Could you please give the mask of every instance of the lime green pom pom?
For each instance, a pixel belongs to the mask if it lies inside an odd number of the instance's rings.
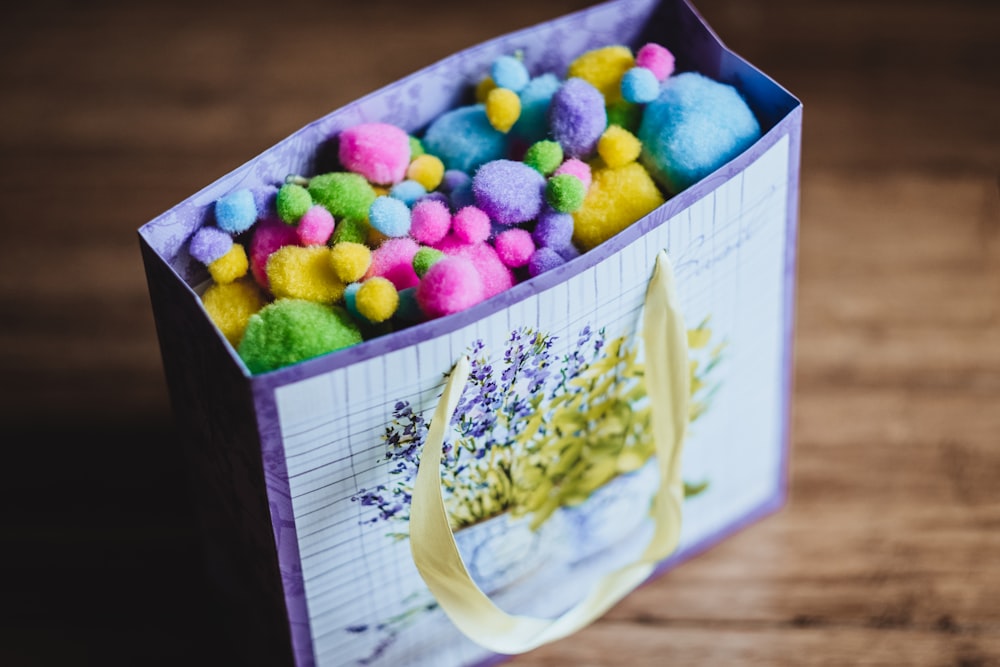
[[[352,172],[332,172],[311,177],[308,186],[308,191],[314,201],[326,207],[337,220],[344,218],[366,219],[371,205],[377,196],[373,187],[362,175]]]
[[[357,325],[344,308],[327,306],[309,301],[292,299],[278,299],[251,316],[238,349],[238,353],[251,373],[257,374],[280,368],[362,342],[362,336]]]
[[[642,119],[642,113],[643,107],[640,105],[621,100],[607,106],[606,110],[608,119],[608,125],[620,126],[634,134],[637,132]]]
[[[422,277],[432,265],[445,256],[444,253],[436,249],[428,247],[420,247],[414,255],[412,262],[414,271],[418,277]]]
[[[582,205],[586,194],[586,190],[583,183],[577,176],[570,174],[558,174],[547,180],[545,194],[546,202],[555,210],[561,213],[571,213],[579,209]]]
[[[524,163],[538,171],[546,177],[556,170],[563,161],[564,155],[561,145],[558,142],[550,140],[541,140],[531,145],[527,150],[523,159]]]
[[[353,218],[348,218],[340,221],[335,229],[332,241],[333,245],[345,242],[361,244],[365,244],[369,236],[371,229],[370,225],[366,219]]]
[[[426,153],[422,143],[418,137],[409,135],[410,153],[411,160],[412,160]]]
[[[277,212],[282,221],[291,225],[295,225],[314,203],[312,197],[307,189],[299,184],[291,183],[285,183],[280,187],[276,196],[275,204]]]

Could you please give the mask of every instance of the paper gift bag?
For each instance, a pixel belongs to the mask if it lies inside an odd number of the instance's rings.
[[[434,64],[310,124],[141,227],[139,236],[166,374],[202,526],[210,579],[217,588],[236,663],[279,665],[466,665],[489,661],[565,636],[589,622],[647,578],[663,572],[782,505],[785,494],[791,370],[801,104],[774,82],[724,47],[692,7],[681,0],[617,0],[491,40]],[[497,56],[517,52],[533,71],[560,71],[587,50],[616,43],[635,47],[653,40],[676,54],[678,71],[694,70],[737,87],[761,124],[763,136],[739,155],[597,247],[460,313],[425,322],[268,373],[252,374],[206,314],[199,297],[207,275],[186,248],[194,232],[209,223],[212,203],[234,189],[280,183],[290,174],[311,174],[326,142],[352,124],[379,119],[418,134],[433,119],[460,102]]]

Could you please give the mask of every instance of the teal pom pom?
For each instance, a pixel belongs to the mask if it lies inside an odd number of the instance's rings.
[[[258,214],[257,204],[253,193],[248,189],[239,189],[220,198],[215,202],[214,210],[217,226],[233,235],[237,235],[250,228],[256,222]]]
[[[441,115],[431,122],[422,139],[424,147],[427,152],[440,158],[447,169],[455,169],[471,174],[484,163],[504,157],[507,153],[508,143],[507,136],[494,128],[490,123],[486,114],[484,105],[478,104],[456,108]]]
[[[513,56],[505,55],[496,59],[491,66],[491,77],[497,87],[510,89],[515,92],[519,92],[526,86],[530,79],[529,72],[521,60]]]
[[[545,138],[548,132],[548,111],[553,96],[560,86],[562,81],[554,74],[546,73],[532,79],[520,93],[521,103],[521,115],[510,130],[511,134],[530,144]]]
[[[312,197],[304,186],[294,183],[285,183],[280,187],[276,196],[275,205],[279,218],[287,224],[295,225],[314,203]]]

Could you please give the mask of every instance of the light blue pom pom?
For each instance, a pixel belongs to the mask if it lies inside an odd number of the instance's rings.
[[[420,182],[410,179],[406,179],[392,186],[389,193],[390,197],[401,201],[408,207],[412,207],[417,201],[428,194],[426,189]]]
[[[530,79],[530,75],[524,64],[517,57],[507,55],[498,57],[493,63],[491,69],[491,76],[496,86],[509,89],[519,93],[526,86]]]
[[[659,81],[651,70],[641,67],[632,67],[622,76],[621,85],[622,97],[628,102],[640,104],[648,104],[656,99],[660,91]]]
[[[343,298],[346,309],[354,316],[360,318],[362,317],[357,308],[356,301],[356,295],[361,286],[360,282],[349,283],[345,288]]]
[[[234,235],[247,230],[256,222],[258,214],[257,203],[252,192],[248,189],[241,189],[232,192],[220,198],[215,202],[214,211],[218,227]]]
[[[695,72],[687,72],[668,78],[658,98],[646,106],[638,132],[643,147],[640,160],[657,182],[671,194],[675,194],[700,180],[751,146],[761,135],[761,128],[751,109],[733,86],[715,81]]]
[[[406,236],[409,232],[411,220],[410,211],[406,203],[399,199],[389,196],[379,196],[373,202],[369,211],[369,221],[371,226],[383,234],[390,237],[399,237]]]
[[[456,169],[471,174],[484,163],[504,157],[507,153],[508,143],[507,136],[492,127],[485,112],[485,105],[475,104],[456,108],[441,115],[431,122],[422,140],[425,150],[441,159],[447,169]]]

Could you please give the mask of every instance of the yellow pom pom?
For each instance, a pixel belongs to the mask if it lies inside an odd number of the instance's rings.
[[[266,271],[271,291],[276,298],[299,298],[321,303],[332,304],[338,302],[343,296],[345,285],[336,274],[330,261],[330,250],[326,246],[320,245],[304,247],[293,245],[287,245],[270,254],[266,266]]]
[[[371,185],[377,197],[378,196],[387,196],[391,190],[387,187],[376,185]]]
[[[210,263],[207,268],[214,282],[218,284],[226,284],[246,275],[249,268],[249,263],[244,247],[240,244],[234,243],[227,253]]]
[[[607,128],[598,141],[597,150],[599,155],[609,167],[621,167],[638,159],[642,146],[640,140],[633,134],[621,126],[612,125]]]
[[[202,297],[203,306],[212,321],[234,347],[238,347],[250,318],[265,305],[266,301],[264,294],[254,281],[246,279],[239,279],[230,283],[212,285],[204,293]]]
[[[367,229],[366,243],[371,248],[377,248],[386,240],[390,238],[378,230],[373,226],[372,226]]]
[[[574,241],[581,250],[589,250],[615,235],[637,220],[664,203],[664,198],[647,171],[639,162],[631,162],[621,167],[597,167],[593,169],[591,185],[581,208],[574,212]]]
[[[355,302],[358,312],[372,323],[380,323],[389,319],[397,310],[399,303],[398,293],[392,282],[385,278],[376,276],[365,281],[358,290],[355,296]]]
[[[615,45],[595,49],[583,53],[570,64],[567,71],[567,77],[579,77],[594,85],[604,96],[607,103],[610,104],[621,100],[621,79],[624,74],[635,65],[635,58],[632,52],[628,47],[620,45]]]
[[[520,116],[521,112],[520,97],[512,90],[505,88],[493,88],[486,97],[485,108],[487,117],[491,125],[500,132],[507,133]]]
[[[496,88],[496,85],[494,81],[490,76],[485,76],[477,85],[475,91],[475,98],[477,102],[481,104],[485,102],[490,91]]]
[[[368,270],[371,262],[371,251],[367,245],[353,242],[341,242],[334,245],[331,250],[330,261],[334,271],[340,280],[346,284],[360,280]]]
[[[418,182],[429,192],[435,190],[441,183],[445,169],[444,165],[441,159],[436,156],[426,153],[417,157],[410,162],[406,172],[407,178]]]

